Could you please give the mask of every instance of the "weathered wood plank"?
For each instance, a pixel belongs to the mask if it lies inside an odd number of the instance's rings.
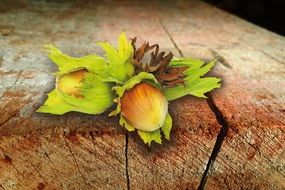
[[[73,8],[68,4],[47,4],[30,5],[28,8],[6,12],[0,16],[0,23],[4,25],[13,24],[13,32],[6,36],[0,36],[1,67],[0,100],[0,148],[1,155],[0,168],[0,187],[7,189],[115,189],[127,189],[125,163],[125,133],[118,125],[116,119],[111,119],[104,115],[96,117],[95,116],[72,113],[61,116],[53,116],[45,114],[39,114],[34,112],[40,105],[46,97],[46,93],[53,87],[54,77],[50,74],[56,70],[41,49],[41,45],[48,43],[54,43],[60,46],[64,51],[79,56],[98,51],[92,39],[95,40],[94,35],[98,29],[92,18],[96,18],[96,13],[89,14],[91,10],[81,14],[75,14],[79,9]],[[21,13],[21,17],[16,15]],[[71,17],[67,17],[70,13]]]
[[[28,18],[32,17],[36,19],[25,19],[17,17],[12,21],[19,24],[14,26],[13,33],[1,39],[6,48],[1,49],[4,58],[1,68],[2,75],[1,122],[0,133],[2,137],[1,142],[3,160],[7,160],[5,154],[11,158],[11,162],[3,162],[0,183],[4,188],[35,188],[39,186],[58,189],[88,189],[92,188],[101,189],[126,189],[128,182],[131,189],[172,188],[197,188],[204,171],[204,167],[210,154],[220,127],[214,115],[208,107],[205,100],[199,100],[187,97],[172,103],[170,111],[174,119],[174,125],[172,141],[162,146],[155,146],[150,149],[143,145],[137,135],[133,134],[129,135],[127,148],[123,129],[116,124],[117,119],[110,120],[107,116],[90,116],[73,113],[62,116],[55,116],[34,113],[34,111],[44,100],[48,91],[53,88],[54,77],[49,74],[55,71],[55,67],[47,59],[45,54],[40,51],[40,45],[47,43],[53,43],[66,52],[75,56],[83,55],[94,52],[103,53],[95,47],[96,40],[106,40],[116,43],[116,37],[122,30],[126,30],[129,36],[137,36],[140,41],[148,40],[152,43],[159,43],[162,49],[170,49],[178,56],[180,56],[156,16],[151,16],[148,12],[149,6],[144,3],[131,3],[127,1],[113,4],[101,3],[81,7],[65,4],[57,9],[58,4],[36,5],[20,11]],[[17,12],[8,12],[0,19],[0,23],[9,24]],[[18,148],[14,151],[14,146],[19,147],[24,143],[34,145],[25,149]],[[19,172],[10,169],[12,163]],[[28,141],[35,138],[38,143]],[[125,176],[127,166],[129,175]],[[178,178],[180,186],[176,186]],[[127,155],[129,161],[125,163]],[[31,179],[33,183],[26,183]]]
[[[159,14],[163,18],[164,24],[175,42],[185,56],[195,56],[210,59],[218,56],[223,58],[215,69],[215,73],[223,78],[223,87],[213,94],[214,102],[222,113],[229,127],[229,132],[214,165],[211,169],[206,189],[285,189],[284,160],[285,121],[284,114],[284,89],[281,87],[285,85],[284,64],[285,60],[284,56],[285,38],[281,37],[240,20],[230,15],[214,9],[208,5],[195,1],[182,1],[177,4],[167,4]],[[165,14],[165,10],[172,6],[172,12]],[[183,5],[181,11],[176,10]]]
[[[209,108],[205,100],[194,99],[190,97],[186,97],[171,104],[170,105],[170,111],[173,117],[174,123],[173,135],[171,142],[167,143],[162,146],[156,146],[148,148],[140,142],[139,137],[134,134],[130,135],[128,146],[128,164],[130,184],[130,189],[162,189],[166,188],[173,189],[184,189],[188,188],[192,189],[196,189],[203,174],[205,165],[211,152],[219,130],[220,126],[216,120],[215,116]],[[100,22],[101,33],[97,34],[103,39],[114,38],[111,36],[116,36],[124,27],[128,33],[138,36],[138,39],[148,40],[152,43],[159,43],[161,48],[172,50],[177,57],[179,54],[171,41],[156,15],[151,15],[146,10],[150,9],[149,5],[144,4],[139,6],[130,5],[132,6],[120,5],[114,10],[109,6],[102,6],[99,11],[103,15],[111,11],[113,15],[104,19],[104,22]],[[120,24],[114,24],[115,22]]]
[[[174,50],[175,55],[179,57],[179,50],[186,56],[201,57],[207,59],[215,57],[223,57],[215,69],[215,74],[223,77],[224,87],[213,94],[214,102],[221,111],[229,126],[230,130],[208,178],[206,189],[283,189],[285,172],[284,139],[284,113],[285,91],[280,87],[284,82],[284,54],[285,42],[284,38],[250,24],[198,1],[158,2],[148,4],[141,2],[119,1],[121,2],[101,2],[76,5],[72,3],[59,4],[55,3],[37,3],[14,10],[9,9],[0,15],[0,25],[11,32],[0,37],[0,156],[0,187],[7,189],[91,189],[127,189],[128,185],[133,189],[187,189],[197,189],[221,126],[205,101],[187,97],[170,104],[170,111],[174,118],[174,126],[171,141],[162,146],[147,147],[143,145],[135,134],[130,134],[126,139],[124,131],[117,123],[117,119],[110,119],[105,115],[95,117],[82,114],[72,113],[60,116],[33,113],[46,97],[45,93],[51,89],[55,79],[51,75],[55,68],[40,49],[41,44],[53,43],[68,53],[77,56],[95,52],[102,53],[95,45],[96,40],[106,40],[116,43],[116,36],[124,29],[129,35],[159,43],[162,48]]]
[[[125,144],[124,143],[125,138],[124,134],[118,135],[117,133],[91,132],[90,133],[71,132],[65,135],[62,127],[22,136],[3,136],[0,138],[1,156],[0,168],[1,184],[5,189],[44,189],[40,186],[50,189],[88,189],[92,188],[101,189],[112,189],[115,187],[118,189],[126,189],[124,166],[125,158],[123,157]],[[112,149],[115,145],[116,149]]]
[[[174,117],[174,124],[171,138],[171,142],[167,142],[163,147],[159,146],[152,147],[151,149],[147,149],[137,142],[137,137],[132,136],[129,146],[131,148],[129,151],[129,160],[131,183],[131,187],[134,189],[150,189],[154,188],[158,189],[162,189],[166,187],[170,189],[197,189],[199,183],[204,171],[204,167],[206,164],[216,139],[217,134],[220,129],[220,125],[216,121],[215,117],[204,100],[195,100],[189,97],[185,97],[170,104],[171,105],[170,112]]]

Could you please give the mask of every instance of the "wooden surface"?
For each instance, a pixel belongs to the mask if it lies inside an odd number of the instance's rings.
[[[123,1],[109,1],[74,3],[39,2],[35,1],[29,3],[23,2],[16,4],[0,4],[0,189],[8,190],[13,189],[195,189],[204,187],[206,189],[285,189],[285,38],[260,28],[199,1],[188,1],[157,1],[150,3]],[[41,50],[41,45],[51,43],[73,56],[80,56],[92,53],[103,53],[94,43],[99,40],[107,40],[115,43],[118,35],[124,29],[130,37],[137,36],[140,41],[147,40],[153,43],[159,43],[161,48],[170,50],[177,56],[189,56],[207,59],[218,58],[219,61],[211,75],[223,77],[223,87],[213,92],[208,100],[194,98],[189,95],[170,104],[170,112],[174,120],[174,125],[170,142],[165,142],[163,146],[156,145],[149,148],[142,143],[136,134],[127,134],[118,124],[118,118],[111,119],[104,115],[97,116],[75,113],[56,116],[34,112],[46,98],[46,93],[53,88],[55,78],[51,75],[56,69]]]

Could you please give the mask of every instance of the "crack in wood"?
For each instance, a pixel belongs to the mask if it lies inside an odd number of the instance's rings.
[[[130,178],[128,168],[128,144],[129,136],[128,138],[128,133],[126,130],[125,137],[125,171],[126,175],[127,189],[130,190]]]
[[[224,140],[227,135],[229,127],[227,122],[218,107],[217,107],[209,93],[208,93],[207,97],[208,95],[207,103],[211,111],[214,113],[217,120],[220,125],[222,126],[218,135],[213,149],[208,161],[200,182],[199,187],[198,185],[198,190],[203,190],[207,181],[207,179],[209,172],[212,167],[221,148]],[[183,53],[176,43],[168,30],[159,16],[158,17],[159,23],[160,23],[166,33],[176,49],[179,53],[181,57],[184,57]],[[216,52],[216,51],[212,50],[211,51],[215,58],[221,62],[224,66],[230,69],[232,68],[230,64],[220,55]]]
[[[47,152],[45,150],[44,154],[48,159],[52,166],[53,172],[54,170],[55,177],[57,177],[58,176],[56,170],[57,172],[57,170],[53,162]],[[56,178],[60,183],[63,188],[63,184],[61,180],[59,179],[61,178]]]
[[[212,54],[216,60],[226,67],[226,68],[231,69],[232,69],[232,67],[228,61],[221,55],[216,51],[212,49],[209,49]]]
[[[0,147],[0,148],[2,151],[5,157],[8,162],[15,170],[18,174],[20,176],[23,178],[25,177],[20,172],[15,166],[12,162],[12,158],[6,154],[6,153],[2,147]],[[16,177],[23,186],[24,186],[24,184],[18,176],[16,176]]]
[[[6,124],[7,123],[12,119],[17,116],[20,111],[20,109],[18,110],[14,113],[11,115],[6,119],[4,121],[0,123],[0,127]]]
[[[4,190],[6,189],[0,184],[0,188]]]
[[[178,46],[176,42],[174,40],[170,33],[167,29],[162,20],[158,15],[157,18],[157,19],[160,24],[165,32],[166,32],[167,35],[171,41],[175,48],[179,53],[181,57],[185,57],[184,56],[181,50]]]
[[[13,88],[13,86],[15,86],[23,72],[23,70],[20,70],[18,73],[14,82],[13,85],[9,86],[0,97],[1,100],[4,96],[5,92],[6,92]]]
[[[51,168],[52,168],[55,174],[55,179],[59,181],[61,185],[61,187],[63,187],[63,183],[59,177],[58,179],[58,175],[56,171],[58,171],[58,170],[54,164],[54,163],[47,152],[45,151],[47,150],[44,150],[44,154],[48,159],[52,166]],[[54,129],[53,127],[52,132],[50,136],[47,141],[48,145],[51,147],[52,147],[51,142],[51,141],[54,136],[55,132],[55,127]]]
[[[11,114],[10,116],[0,123],[0,128],[11,120],[11,119],[19,117],[17,115],[19,114],[24,106],[23,104],[19,109],[17,109],[15,113]],[[30,98],[26,101],[30,102],[31,100],[31,98]]]
[[[37,169],[34,165],[35,164],[31,164],[33,163],[28,159],[27,160],[35,171],[37,172],[40,177],[45,183],[45,184],[49,184],[47,182],[42,175]]]
[[[68,143],[66,138],[64,134],[63,137],[63,138],[70,153],[74,161],[75,167],[76,167],[78,171],[86,186],[88,186],[88,185],[85,178],[83,176],[79,167],[79,165],[76,159],[74,154],[71,149],[71,148]]]
[[[263,49],[261,49],[252,45],[253,44],[248,43],[248,41],[242,39],[242,42],[249,46],[249,47],[254,49],[262,53],[271,59],[274,60],[280,64],[284,65],[285,63],[285,62],[282,61],[277,58],[269,53]]]
[[[44,154],[48,159],[54,168],[54,164],[51,159],[47,153],[46,151]]]
[[[184,55],[181,49],[180,49],[175,41],[168,30],[164,24],[162,20],[158,15],[157,18],[164,31],[165,31],[167,35],[171,41],[175,48],[177,50],[181,57],[184,57]],[[222,56],[219,53],[212,49],[209,49],[210,51],[217,61],[218,61],[227,68],[230,69],[232,69],[232,67],[228,61]]]
[[[222,126],[216,140],[214,147],[210,156],[204,172],[202,178],[198,187],[198,190],[203,190],[206,184],[208,175],[215,161],[218,154],[219,153],[225,138],[227,136],[229,128],[229,126],[221,111],[219,109],[214,102],[210,94],[207,94],[208,98],[207,101],[208,105],[212,111],[214,113],[219,124]]]
[[[258,50],[268,57],[273,60],[274,60],[279,63],[284,65],[285,63],[285,62],[283,62],[280,60],[276,58],[269,53],[261,49]]]
[[[19,79],[23,71],[24,70],[20,70],[18,73],[14,82],[13,85],[12,85],[6,89],[4,93],[0,96],[0,101],[4,96],[5,92],[9,91],[13,86],[15,86]],[[20,108],[19,110],[10,116],[2,122],[0,123],[0,127],[8,122],[16,116],[20,111]]]

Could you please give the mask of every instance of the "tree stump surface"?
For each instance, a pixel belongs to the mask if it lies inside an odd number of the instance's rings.
[[[124,1],[76,2],[36,1],[0,4],[0,190],[20,189],[210,189],[269,189],[280,190],[285,188],[285,38],[249,23],[197,0],[183,1],[155,1],[151,3]],[[170,103],[170,112],[173,118],[173,128],[170,141],[160,145],[145,146],[136,134],[132,133],[127,134],[123,128],[118,125],[118,118],[110,118],[105,114],[95,116],[77,113],[69,113],[62,116],[34,113],[47,97],[46,95],[54,86],[54,76],[50,74],[55,72],[56,68],[41,50],[43,44],[54,44],[66,53],[76,56],[103,52],[96,46],[95,41],[109,41],[116,44],[118,34],[124,29],[130,37],[137,36],[140,42],[147,40],[153,43],[158,43],[162,49],[170,50],[177,56],[190,56],[207,60],[215,58],[219,61],[210,75],[222,77],[222,88],[212,92],[209,99],[203,99],[187,96]]]

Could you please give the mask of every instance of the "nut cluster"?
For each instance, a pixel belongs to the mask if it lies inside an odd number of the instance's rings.
[[[49,57],[58,67],[55,88],[48,94],[48,98],[44,103],[37,111],[39,112],[62,115],[62,114],[73,111],[91,114],[99,114],[105,112],[115,104],[116,108],[108,115],[112,116],[119,115],[119,122],[122,127],[129,131],[136,131],[145,144],[150,145],[152,141],[162,144],[162,134],[166,140],[170,140],[170,134],[172,126],[172,120],[168,110],[168,102],[186,95],[191,95],[202,98],[206,98],[205,93],[220,87],[220,79],[215,77],[210,77],[200,78],[205,74],[213,67],[215,61],[205,64],[203,60],[188,58],[174,58],[171,52],[167,54],[163,51],[159,52],[159,44],[150,45],[145,41],[140,47],[136,48],[136,38],[129,41],[123,32],[119,37],[117,48],[106,42],[98,42],[97,44],[105,50],[105,57],[93,54],[79,58],[75,58],[65,54],[51,45],[45,47]]]

